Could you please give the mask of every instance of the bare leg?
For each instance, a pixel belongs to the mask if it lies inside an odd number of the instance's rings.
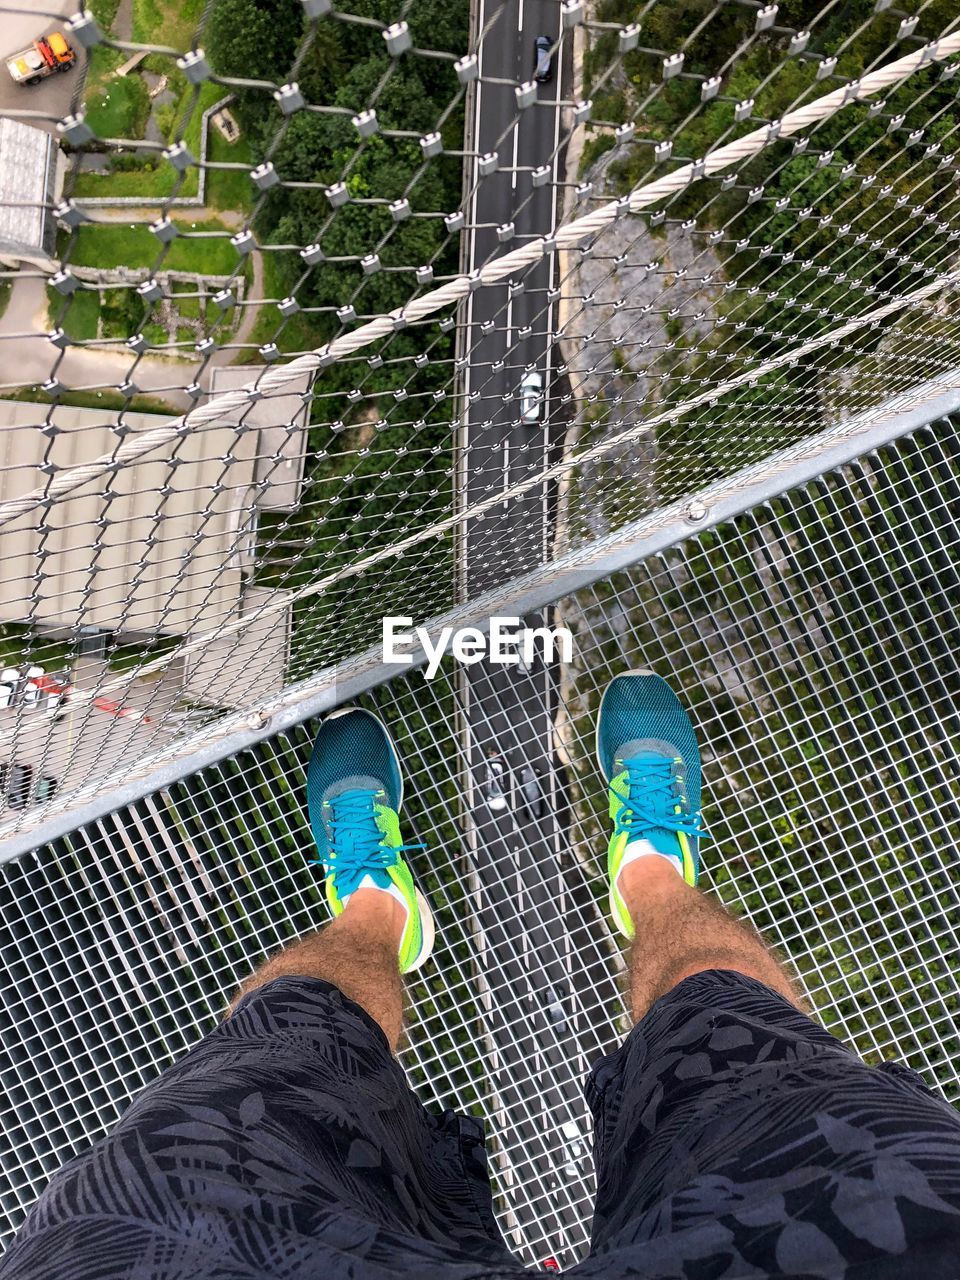
[[[405,911],[394,898],[378,889],[361,888],[351,896],[343,914],[316,933],[289,945],[268,960],[243,983],[230,1005],[232,1011],[240,997],[277,978],[289,976],[320,978],[334,985],[347,997],[361,1006],[382,1028],[393,1052],[399,1043],[403,1016],[403,986],[398,967],[398,950],[405,921]]]
[[[656,1000],[685,978],[709,969],[731,969],[762,982],[808,1013],[799,993],[782,964],[751,927],[728,914],[724,907],[683,882],[672,865],[661,857],[647,855],[624,867],[619,886],[636,929],[630,957],[630,1000],[633,1019],[638,1020]]]

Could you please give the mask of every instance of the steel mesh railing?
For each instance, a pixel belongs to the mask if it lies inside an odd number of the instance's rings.
[[[593,719],[604,683],[618,671],[643,665],[669,677],[689,707],[705,750],[706,889],[755,922],[793,965],[822,1020],[871,1061],[899,1055],[951,1100],[958,1099],[957,905],[949,822],[957,803],[955,588],[960,457],[956,423],[944,419],[801,485],[681,541],[558,602],[552,615],[576,634],[574,662],[559,668],[470,677],[448,666],[432,683],[413,671],[365,694],[395,733],[407,773],[406,829],[428,847],[415,864],[439,916],[437,960],[411,985],[410,1024],[402,1059],[420,1096],[435,1105],[464,1107],[487,1118],[498,1212],[509,1240],[527,1262],[554,1255],[567,1264],[585,1250],[592,1191],[588,1122],[578,1088],[586,1063],[613,1044],[625,1025],[616,982],[621,963],[603,917],[603,786],[593,764]],[[308,721],[195,773],[2,869],[4,996],[3,1208],[9,1231],[58,1164],[104,1131],[139,1088],[213,1024],[234,985],[265,953],[318,924],[324,913],[305,812],[303,774],[313,734]],[[479,754],[491,739],[518,780],[523,766],[533,767],[548,806],[534,820],[517,789],[506,814],[489,810],[479,789]]]
[[[317,712],[358,696],[391,723],[409,775],[406,823],[429,846],[416,865],[441,924],[436,961],[414,984],[404,1062],[421,1097],[487,1118],[499,1220],[525,1261],[585,1251],[593,1179],[581,1076],[624,1030],[620,953],[605,921],[601,784],[591,764],[592,720],[604,682],[624,667],[649,666],[676,683],[705,743],[708,890],[757,923],[793,964],[823,1019],[870,1060],[899,1053],[953,1101],[958,1097],[955,853],[945,837],[956,806],[955,620],[958,379],[957,12],[949,0],[907,6],[651,0],[184,0],[180,5],[94,0],[75,14],[4,8],[9,55],[58,28],[76,52],[71,70],[22,87],[0,69],[0,905],[1,915],[0,1228],[9,1235],[55,1168],[105,1130],[144,1084],[215,1022],[238,979],[262,956],[325,918],[303,805],[302,776]],[[573,630],[573,661],[519,671],[444,666],[436,681],[385,669],[376,650],[383,615],[474,623],[515,610]],[[491,811],[479,783],[490,749],[509,766],[509,807]],[[533,40],[547,36],[548,79],[534,80]]]
[[[6,831],[24,827],[39,808],[108,788],[127,758],[147,759],[363,650],[385,612],[427,619],[842,421],[955,368],[957,15],[941,0],[910,14],[827,5],[614,3],[407,3],[223,0],[143,7],[98,0],[67,22],[42,14],[75,45],[80,71],[0,92],[3,239],[17,262],[0,331],[4,389],[0,539],[9,571],[0,620],[16,788],[0,797]],[[542,382],[537,426],[521,423],[520,384],[532,371]],[[549,36],[552,80],[532,81],[531,40]],[[10,8],[11,32],[41,34],[25,10]],[[51,179],[37,188],[30,157]]]

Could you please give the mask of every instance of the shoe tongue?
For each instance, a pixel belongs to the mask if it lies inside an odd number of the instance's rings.
[[[676,748],[671,744],[661,739],[635,739],[622,743],[616,754],[617,758],[622,764],[629,760],[663,764],[672,762],[678,753]]]
[[[615,769],[619,772],[626,769],[628,765],[637,772],[641,780],[648,776],[654,779],[656,787],[662,787],[668,779],[668,771],[673,762],[673,756],[650,750],[648,744],[642,744],[648,748],[642,751],[627,751],[636,744],[627,743],[615,757]]]
[[[324,809],[323,821],[329,838],[332,840],[333,829],[331,823],[337,812],[337,801],[349,793],[367,793],[371,802],[370,816],[373,820],[373,806],[376,794],[382,790],[382,784],[376,778],[358,775],[340,779],[326,790],[323,797],[325,802],[331,805],[331,810]]]
[[[366,872],[358,884],[356,889],[365,888],[376,888],[391,891],[394,887],[387,870],[380,868],[372,868]]]
[[[618,754],[616,763],[624,769],[629,762],[643,777],[643,765],[657,766],[656,770],[650,768],[651,775],[656,771],[658,785],[664,783],[663,766],[672,764],[675,753],[669,744],[653,740],[639,740],[625,743]],[[630,844],[643,840],[659,852],[671,858],[681,857],[678,839],[674,831],[645,822],[637,816],[631,826]],[[661,803],[659,797],[655,813]]]
[[[324,795],[324,799],[330,801],[347,792],[354,791],[362,791],[376,793],[383,790],[383,783],[378,779],[371,776],[359,775],[352,775],[338,780],[329,787]]]

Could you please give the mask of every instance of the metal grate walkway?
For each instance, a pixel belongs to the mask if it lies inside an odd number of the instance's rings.
[[[575,630],[575,661],[564,668],[482,671],[467,681],[449,666],[430,684],[415,670],[364,695],[391,723],[408,774],[407,830],[430,847],[416,865],[439,910],[437,959],[413,987],[405,1067],[426,1102],[469,1109],[487,1119],[500,1220],[526,1262],[554,1254],[565,1266],[585,1250],[592,1192],[588,1128],[578,1083],[588,1061],[617,1040],[624,1011],[615,990],[620,961],[603,917],[603,796],[592,758],[592,718],[605,681],[624,667],[648,666],[672,679],[692,709],[705,749],[708,889],[754,920],[789,956],[825,1022],[871,1060],[898,1053],[953,1100],[960,1099],[957,952],[960,937],[955,846],[947,833],[958,817],[960,640],[955,605],[960,574],[960,443],[954,421],[942,420],[558,601],[553,616]],[[307,721],[0,869],[0,1039],[0,1204],[3,1233],[11,1232],[55,1168],[106,1130],[139,1089],[213,1024],[233,986],[264,954],[325,918],[305,817],[302,778],[314,726]],[[479,762],[494,743],[515,779],[507,811],[492,812],[478,790]],[[533,768],[545,802],[538,817],[522,793],[523,767]]]

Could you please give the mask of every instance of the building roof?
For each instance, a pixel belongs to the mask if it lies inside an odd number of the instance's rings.
[[[260,434],[256,480],[269,483],[260,501],[261,508],[271,510],[291,510],[298,504],[302,480],[307,440],[305,426],[308,411],[303,397],[310,388],[312,376],[306,373],[289,384],[287,389],[256,401],[241,415],[226,417],[224,421],[242,421],[247,428],[256,427]],[[256,380],[263,371],[261,366],[232,366],[214,368],[212,375],[211,388],[214,395],[239,388]]]
[[[241,708],[283,690],[289,656],[292,619],[292,592],[247,586],[241,605],[241,616],[246,620],[242,628],[223,636],[216,636],[201,649],[188,654],[184,660],[183,696],[192,702],[217,707]]]
[[[49,249],[48,225],[53,222],[46,206],[53,163],[53,140],[46,132],[10,118],[1,118],[0,123],[0,255],[16,256],[33,254],[46,256]]]
[[[183,635],[212,630],[240,611],[245,573],[252,569],[258,509],[270,506],[275,464],[263,475],[260,431],[218,423],[187,432],[173,449],[160,450],[106,477],[100,476],[51,506],[41,521],[36,511],[0,528],[0,557],[5,568],[0,583],[0,622],[29,622],[53,628],[90,627],[127,634]],[[0,401],[0,502],[42,486],[51,465],[57,472],[110,453],[121,443],[116,412]],[[123,415],[123,430],[139,434],[165,420],[161,416],[130,412]],[[282,502],[296,501],[300,464],[278,476]],[[303,427],[289,428],[290,439]]]

